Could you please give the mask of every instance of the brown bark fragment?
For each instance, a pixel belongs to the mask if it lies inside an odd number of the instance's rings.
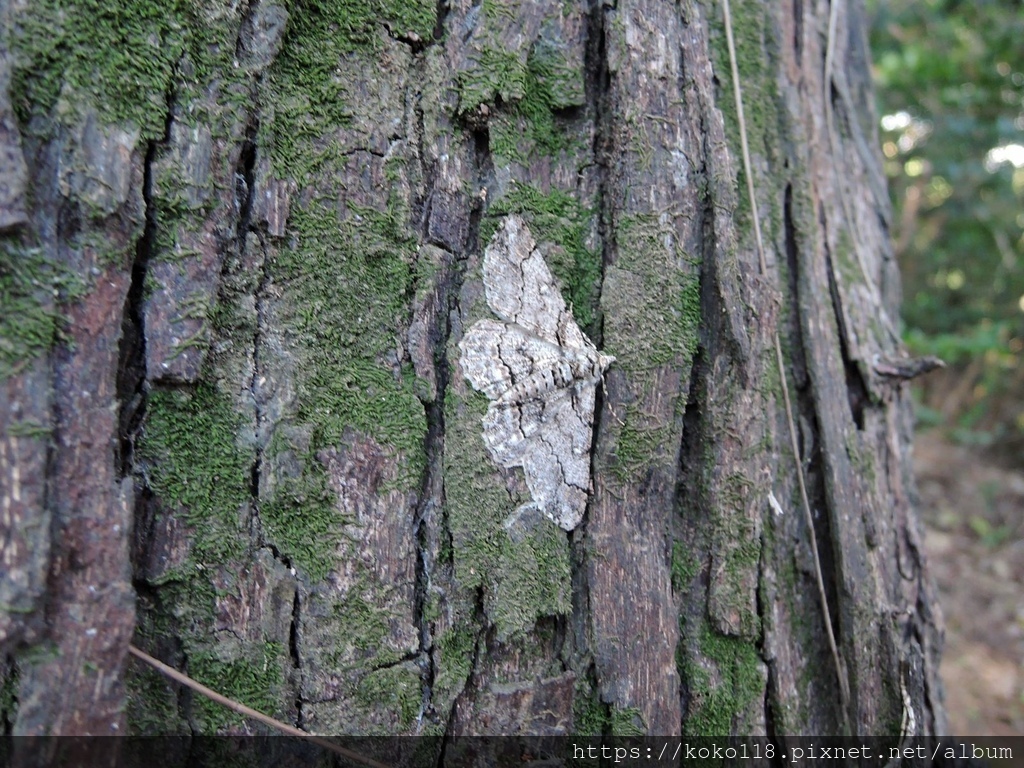
[[[49,579],[47,621],[53,655],[22,669],[17,730],[18,734],[113,735],[124,732],[122,670],[126,647],[134,627],[134,591],[131,587],[127,553],[131,506],[114,473],[114,436],[117,430],[114,400],[122,311],[128,287],[127,275],[111,266],[97,274],[94,290],[69,309],[69,335],[73,345],[55,364],[55,441],[52,488],[56,528]],[[60,697],[47,694],[54,681],[59,681]],[[85,265],[95,263],[86,250]]]

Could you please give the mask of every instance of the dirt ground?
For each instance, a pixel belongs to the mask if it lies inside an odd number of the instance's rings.
[[[945,621],[945,653],[942,668],[950,730],[952,735],[1024,735],[1024,472],[1000,467],[998,458],[946,441],[938,430],[918,432],[914,449],[922,516],[926,527],[925,542],[933,577],[937,583]]]

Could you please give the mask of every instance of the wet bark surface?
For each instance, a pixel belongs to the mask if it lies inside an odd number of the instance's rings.
[[[83,2],[60,15],[53,47],[33,34],[58,20],[57,4],[13,5],[0,59],[0,285],[4,306],[0,354],[3,573],[0,577],[3,725],[12,734],[245,733],[259,729],[125,658],[129,641],[227,695],[316,734],[798,734],[897,734],[909,708],[921,733],[942,731],[938,616],[921,553],[911,472],[909,395],[896,376],[899,282],[888,234],[889,207],[876,146],[862,6],[819,3],[738,1],[732,12],[766,270],[756,250],[720,5],[627,0],[612,4],[390,1],[359,7],[262,2],[137,5],[97,15]],[[582,525],[568,533],[546,521],[510,533],[503,523],[529,495],[521,470],[495,467],[480,436],[487,399],[469,386],[459,366],[458,340],[487,311],[481,276],[482,251],[505,214],[523,215],[585,334],[614,358],[597,399],[590,499]],[[790,388],[799,456],[792,451],[783,387]],[[797,484],[805,476],[818,561]]]

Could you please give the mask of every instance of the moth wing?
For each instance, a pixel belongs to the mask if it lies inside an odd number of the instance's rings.
[[[483,440],[494,462],[499,465],[507,468],[523,465],[524,457],[532,440],[538,438],[541,427],[539,414],[544,404],[538,400],[518,404],[492,403],[483,419]]]
[[[472,326],[460,342],[460,362],[465,376],[475,388],[493,400],[498,398],[516,382],[542,368],[549,367],[562,357],[561,349],[549,342],[532,336],[516,326],[487,318],[478,321]]]
[[[517,324],[551,343],[569,347],[584,346],[584,338],[564,300],[527,226],[521,217],[512,215],[505,218],[485,250],[483,268],[483,279],[488,303],[497,315],[508,322]]]
[[[590,484],[590,454],[595,391],[593,385],[561,390],[544,400],[513,404],[492,403],[484,420],[484,440],[495,462],[505,467],[522,466],[533,503],[550,519],[565,530],[573,530],[583,518]]]

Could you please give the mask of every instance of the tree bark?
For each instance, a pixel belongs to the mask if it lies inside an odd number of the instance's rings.
[[[912,424],[908,391],[880,360],[899,360],[899,282],[889,237],[890,208],[878,157],[862,5],[738,0],[732,9],[745,120],[738,119],[720,3],[627,0],[610,3],[388,0],[371,3],[179,2],[162,5],[40,2],[7,6],[0,82],[1,381],[3,573],[0,577],[3,724],[14,735],[259,731],[126,657],[129,641],[228,696],[317,734],[765,734],[893,734],[911,711],[919,734],[943,732],[937,606],[923,561],[909,456]],[[524,216],[584,331],[617,361],[605,376],[595,421],[592,492],[583,524],[568,534],[548,522],[511,534],[502,523],[529,494],[520,469],[498,469],[480,437],[487,401],[462,378],[457,341],[485,314],[480,255],[504,215]],[[749,138],[756,209],[750,205],[740,134]],[[765,244],[763,270],[754,233],[755,211]]]

